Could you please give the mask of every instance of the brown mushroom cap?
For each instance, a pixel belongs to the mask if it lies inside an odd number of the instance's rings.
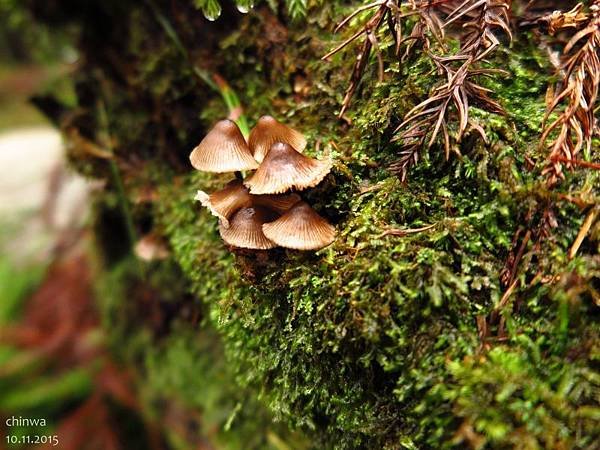
[[[219,173],[252,170],[256,169],[258,165],[251,152],[237,124],[230,120],[222,120],[217,123],[194,150],[190,153],[190,159],[192,166],[198,170]]]
[[[249,188],[251,194],[271,194],[282,193],[293,188],[300,190],[316,186],[330,171],[332,164],[331,159],[319,160],[305,156],[295,150],[288,144],[278,142],[274,144],[257,170],[244,184]]]
[[[266,237],[278,245],[283,247],[301,250],[316,250],[330,245],[335,239],[335,228],[319,215],[305,202],[299,202],[279,218],[272,222],[263,224],[263,231]]]
[[[211,213],[220,219],[223,226],[229,227],[229,219],[235,212],[244,207],[257,206],[265,207],[278,213],[282,214],[288,210],[295,204],[301,200],[300,196],[296,194],[280,195],[276,194],[270,195],[255,195],[249,194],[248,188],[243,185],[241,180],[236,179],[231,181],[222,189],[211,194],[198,190],[195,199],[201,202],[203,206],[209,209]]]
[[[241,180],[236,179],[229,182],[226,187],[209,195],[203,191],[198,191],[195,199],[200,201],[204,207],[207,207],[213,215],[218,216],[224,227],[229,227],[229,218],[238,210],[243,207],[251,206],[251,196],[247,188],[243,185]]]
[[[256,126],[252,129],[248,140],[250,149],[255,158],[258,162],[262,162],[264,158],[274,143],[279,142],[287,143],[299,152],[302,152],[306,146],[306,140],[302,133],[279,122],[271,116],[266,115],[261,117],[258,121]]]
[[[256,207],[242,208],[234,214],[230,221],[230,226],[226,227],[220,224],[219,229],[220,235],[227,244],[241,248],[262,250],[276,247],[276,244],[267,238],[263,233],[262,226],[265,223],[273,220],[277,217],[276,213],[265,208],[257,206]]]

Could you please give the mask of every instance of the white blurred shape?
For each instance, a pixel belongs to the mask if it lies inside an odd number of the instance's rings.
[[[57,130],[49,127],[15,129],[0,134],[0,224],[9,225],[17,234],[4,243],[8,248],[3,249],[18,257],[33,256],[37,259],[46,257],[62,234],[73,231],[85,221],[88,195],[92,185],[66,167],[64,148],[60,134]]]
[[[0,134],[0,212],[4,213],[41,208],[46,196],[49,176],[63,156],[63,149],[60,134],[51,128],[34,128],[11,131]]]

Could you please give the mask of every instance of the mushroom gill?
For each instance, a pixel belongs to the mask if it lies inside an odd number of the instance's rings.
[[[265,115],[259,119],[256,126],[252,129],[248,140],[250,149],[254,157],[258,162],[262,162],[268,152],[274,143],[281,142],[288,144],[301,153],[305,148],[307,143],[305,137],[298,131],[279,122],[271,116]]]
[[[290,210],[274,221],[263,225],[263,231],[265,236],[276,244],[283,247],[301,250],[316,250],[330,245],[335,240],[335,228],[319,215],[306,203],[302,201],[293,206]]]
[[[282,193],[294,188],[300,190],[316,186],[330,171],[332,164],[331,159],[319,160],[302,155],[288,144],[279,142],[272,145],[264,160],[253,175],[243,183],[250,189],[250,194],[271,194]]]
[[[277,217],[277,213],[262,207],[257,206],[255,207],[243,208],[236,212],[231,219],[229,227],[225,227],[222,223],[219,226],[220,235],[227,244],[241,248],[263,250],[274,248],[276,244],[267,238],[264,234],[262,228],[263,224],[272,221]]]
[[[190,153],[190,159],[192,166],[198,170],[219,173],[252,170],[258,168],[258,163],[253,157],[251,152],[241,132],[235,122],[228,120],[222,120],[217,123],[194,150]]]

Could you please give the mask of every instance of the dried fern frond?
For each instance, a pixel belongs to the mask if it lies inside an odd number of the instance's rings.
[[[564,163],[568,169],[574,165],[570,162],[576,159],[583,148],[590,150],[594,133],[595,119],[594,111],[600,83],[600,0],[595,0],[592,5],[586,22],[582,23],[581,29],[571,39],[564,48],[561,67],[562,80],[549,99],[544,120],[544,130],[540,139],[541,147],[547,142],[550,150],[548,163],[543,172],[547,177],[548,182],[551,186],[564,176],[562,169]],[[558,117],[548,125],[549,116],[558,109],[560,105],[564,105]]]
[[[417,15],[418,19],[413,26],[410,34],[402,40],[398,39],[396,52],[399,56],[401,46],[405,44],[405,51],[402,60],[407,58],[415,47],[417,42],[420,42],[425,50],[429,50],[431,46],[429,36],[433,37],[435,41],[444,52],[446,50],[444,40],[445,36],[444,31],[444,27],[443,13],[444,5],[453,0],[442,0],[434,1],[430,0],[422,1],[411,0],[408,2],[410,10],[405,16]]]
[[[579,3],[568,11],[554,10],[540,16],[539,13],[530,17],[526,17],[521,23],[522,26],[534,25],[548,31],[547,32],[552,36],[556,34],[559,31],[567,29],[575,29],[580,28],[582,24],[588,21],[588,14],[583,11],[583,4]]]
[[[379,46],[377,34],[383,24],[386,22],[395,41],[396,55],[400,56],[401,48],[405,44],[405,54],[402,59],[406,58],[414,46],[416,42],[424,42],[424,48],[429,49],[428,33],[434,37],[439,45],[444,49],[443,36],[443,22],[436,11],[440,5],[454,1],[452,0],[431,0],[421,1],[411,0],[406,12],[401,8],[402,0],[378,0],[356,8],[352,13],[339,23],[335,30],[337,32],[347,25],[352,19],[365,12],[372,11],[370,18],[353,34],[339,45],[322,57],[322,60],[326,60],[356,41],[362,39],[362,45],[355,62],[339,115],[340,118],[347,110],[351,100],[363,76],[372,51],[375,50],[377,59],[379,80],[383,80],[384,72],[384,65]],[[415,24],[407,37],[403,37],[402,22],[405,17],[419,14],[419,19]]]
[[[479,77],[495,75],[504,71],[482,67],[485,58],[499,46],[500,42],[494,33],[499,31],[511,38],[508,13],[510,6],[510,0],[465,0],[461,2],[443,3],[440,7],[449,11],[445,18],[442,29],[455,25],[463,32],[460,37],[461,47],[457,54],[443,57],[431,54],[432,59],[441,75],[445,76],[446,82],[435,89],[431,97],[417,105],[406,114],[403,121],[397,128],[394,140],[403,143],[400,152],[401,158],[389,168],[400,175],[401,179],[406,179],[408,170],[418,161],[419,153],[423,147],[430,148],[442,135],[446,159],[448,159],[452,148],[458,153],[457,147],[452,147],[451,142],[459,143],[470,125],[475,130],[486,140],[483,128],[469,118],[469,105],[475,103],[481,108],[493,113],[502,113],[503,109],[500,104],[489,96],[490,90],[476,83]],[[455,122],[455,131],[451,135],[449,121]]]
[[[335,29],[336,33],[347,24],[355,17],[361,13],[369,10],[376,9],[370,18],[359,30],[331,51],[321,58],[325,60],[337,53],[362,36],[364,40],[357,58],[350,78],[350,82],[346,91],[339,117],[342,117],[347,109],[362,77],[370,56],[372,49],[375,49],[378,62],[379,79],[382,80],[384,71],[383,62],[379,48],[379,44],[376,36],[377,32],[383,23],[387,20],[393,30],[395,37],[400,32],[398,18],[399,7],[397,3],[401,0],[379,0],[358,8],[341,22]]]

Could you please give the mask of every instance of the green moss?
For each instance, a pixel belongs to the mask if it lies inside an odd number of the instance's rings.
[[[206,219],[205,214],[181,213],[180,209],[190,211],[177,198],[180,192],[164,191],[166,232],[171,236],[176,256],[184,270],[200,289],[197,296],[210,301],[214,325],[225,334],[225,345],[230,358],[238,363],[242,382],[258,388],[268,386],[267,396],[274,411],[294,424],[317,428],[326,427],[334,435],[344,429],[343,445],[354,446],[382,440],[383,430],[393,424],[393,412],[398,413],[399,404],[393,394],[396,378],[407,368],[407,356],[414,352],[414,336],[423,334],[426,341],[431,331],[455,333],[462,327],[473,335],[460,345],[472,349],[476,343],[473,317],[487,309],[494,298],[498,298],[497,277],[503,261],[497,250],[510,244],[510,233],[501,231],[501,226],[510,221],[508,206],[493,202],[485,203],[486,191],[452,202],[451,190],[457,190],[461,179],[447,177],[431,192],[421,190],[417,184],[402,188],[396,179],[388,178],[360,196],[339,190],[331,202],[319,205],[325,214],[336,203],[349,202],[346,217],[339,222],[340,237],[333,246],[317,255],[278,252],[266,256],[260,267],[250,258],[240,256],[235,260],[243,273],[251,273],[261,281],[255,286],[234,271],[224,271],[212,261],[213,270],[196,255],[215,255],[215,247],[222,247],[216,236],[214,220]],[[380,235],[389,227],[414,228],[436,223],[433,229],[402,238]],[[213,293],[206,288],[215,283],[228,290]],[[457,211],[452,219],[440,211],[442,207]],[[442,350],[451,343],[442,341],[435,344]],[[395,395],[406,396],[406,385],[403,392],[397,389]]]

